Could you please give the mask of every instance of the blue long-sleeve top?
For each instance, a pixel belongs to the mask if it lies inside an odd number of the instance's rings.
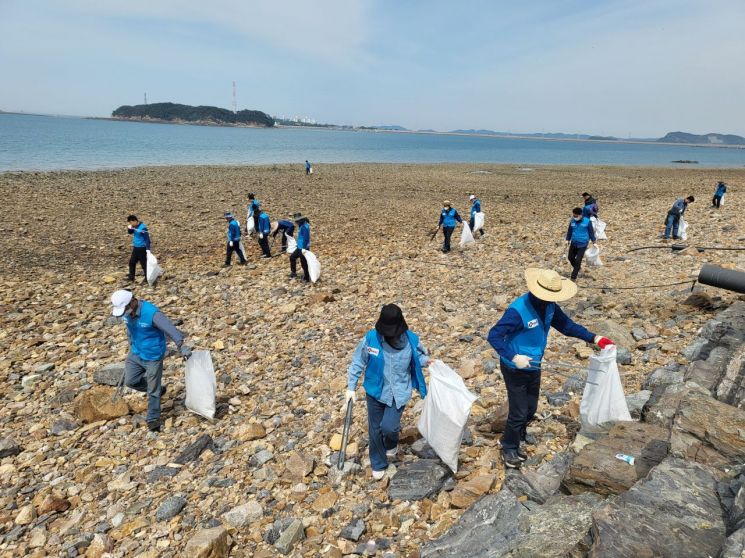
[[[507,336],[523,329],[523,322],[518,312],[512,308],[508,308],[498,322],[493,326],[489,332],[487,340],[500,356],[511,361],[516,355],[509,347],[506,340]],[[551,326],[566,336],[578,338],[589,343],[594,341],[595,335],[584,327],[571,320],[556,303],[540,300],[532,294],[528,294],[530,303],[539,315],[545,317],[548,305],[555,305]]]
[[[683,198],[678,198],[674,203],[668,213],[670,214],[682,216],[687,208],[688,202]]]
[[[455,227],[455,222],[462,223],[463,221],[461,217],[455,208],[451,208],[450,210],[443,208],[441,212],[439,220],[438,225],[443,225],[446,227]]]
[[[264,212],[262,211],[259,216],[258,221],[258,232],[265,236],[269,234],[271,230],[271,224],[269,216]]]
[[[587,238],[585,238],[580,229],[580,225],[582,221],[577,222],[576,220],[572,218],[569,223],[566,238],[567,241],[571,241],[580,247],[588,245]],[[588,217],[587,230],[587,236],[592,243],[596,242],[596,237],[592,223]],[[584,220],[587,217],[583,217]]]
[[[298,231],[297,249],[303,250],[301,249],[310,250],[310,226],[307,221],[303,222]]]
[[[286,220],[279,220],[277,229],[275,230],[274,237],[281,231],[286,232],[289,236],[293,236],[295,227],[295,225],[293,222]]]
[[[260,201],[257,199],[253,199],[250,203],[248,207],[248,217],[252,217],[254,214],[254,212],[259,210],[260,208]]]
[[[471,217],[472,217],[477,213],[481,212],[481,204],[479,199],[475,199],[473,200],[470,212]]]
[[[229,242],[236,242],[240,241],[241,235],[240,224],[235,218],[229,222],[227,233],[227,237]]]
[[[151,249],[151,241],[149,233],[147,227],[144,223],[140,222],[137,227],[133,227],[128,229],[128,234],[133,234],[132,245],[134,247],[141,248],[145,247],[147,251]]]
[[[411,372],[412,352],[411,345],[404,333],[391,347],[383,338],[381,345],[384,355],[383,385],[381,395],[378,400],[388,406],[402,407],[410,400],[412,391]],[[354,352],[348,371],[348,390],[355,390],[359,379],[367,367],[368,357],[368,347],[367,338],[363,337]],[[420,341],[417,347],[417,356],[422,367],[426,366],[429,359],[428,352]]]
[[[718,184],[715,196],[720,197],[721,197],[726,193],[727,189],[727,185],[723,183],[719,183],[721,184]]]

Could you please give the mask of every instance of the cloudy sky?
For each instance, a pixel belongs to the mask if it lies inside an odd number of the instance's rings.
[[[672,130],[745,134],[745,0],[537,0],[526,1],[302,0],[0,0],[0,109],[62,114],[106,116],[120,104],[140,104],[146,91],[150,102],[168,101],[231,107],[233,81],[237,82],[239,108],[261,109],[271,114],[308,116],[323,122],[357,124],[398,124],[414,129],[486,128],[514,132],[559,131],[654,138]]]

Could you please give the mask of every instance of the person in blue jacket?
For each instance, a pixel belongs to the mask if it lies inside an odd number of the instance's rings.
[[[307,160],[305,160],[305,163],[306,175],[308,175],[312,174],[312,167],[311,163]]]
[[[241,248],[241,230],[239,222],[236,220],[231,212],[225,212],[224,217],[228,223],[227,236],[227,241],[226,258],[224,267],[230,267],[232,258],[232,253],[236,252],[239,258],[239,265],[246,265],[246,260]]]
[[[442,253],[448,253],[451,249],[450,243],[452,234],[456,226],[456,222],[461,224],[463,221],[456,209],[452,207],[449,200],[444,201],[439,220],[438,226],[442,226],[444,237],[444,241],[442,249]]]
[[[672,232],[673,239],[677,240],[680,239],[679,232],[679,228],[680,220],[687,208],[689,204],[694,202],[695,200],[694,196],[689,196],[686,198],[677,198],[667,214],[665,224],[664,239],[669,239]]]
[[[571,275],[571,280],[576,281],[585,252],[590,242],[595,243],[596,239],[593,226],[590,218],[583,216],[583,210],[577,207],[573,209],[573,216],[569,223],[568,229],[566,235],[566,240],[569,244],[568,259],[573,269]]]
[[[590,218],[594,217],[597,218],[599,209],[597,201],[593,196],[586,192],[585,191],[582,195],[584,201],[584,205],[582,211],[584,216]]]
[[[488,341],[500,356],[500,366],[507,391],[509,411],[505,428],[501,440],[503,460],[507,468],[518,468],[527,457],[520,443],[534,444],[535,440],[527,434],[527,425],[534,417],[537,407],[540,390],[541,366],[551,326],[565,335],[598,345],[601,349],[614,344],[611,340],[594,334],[571,320],[556,303],[571,299],[577,293],[577,285],[568,279],[561,278],[554,270],[530,268],[524,272],[529,292],[515,300],[489,332]]]
[[[348,371],[348,381],[343,410],[345,411],[350,400],[355,401],[355,392],[360,375],[363,379],[368,414],[369,454],[373,478],[378,481],[384,477],[390,459],[396,455],[399,438],[401,416],[415,388],[424,399],[427,388],[422,370],[430,361],[427,351],[415,334],[409,330],[400,307],[394,304],[386,304],[382,308],[374,329],[370,330],[356,347]]]
[[[147,394],[148,406],[146,419],[148,427],[151,431],[159,431],[161,427],[160,415],[161,411],[160,401],[166,390],[162,383],[163,361],[166,354],[166,337],[170,338],[176,345],[182,357],[187,360],[192,354],[191,348],[184,343],[184,336],[158,308],[149,302],[135,298],[130,290],[119,290],[114,292],[111,298],[113,316],[122,318],[127,328],[130,350],[125,362],[124,384],[128,387]]]
[[[128,234],[133,235],[132,242],[132,251],[129,262],[129,266],[128,281],[135,281],[136,267],[138,262],[147,278],[147,252],[151,247],[151,240],[147,226],[134,215],[127,216],[128,230]]]
[[[260,201],[256,198],[254,193],[249,193],[248,195],[249,203],[247,213],[246,230],[248,235],[248,225],[249,219],[253,220],[254,227],[253,230],[258,232],[258,220],[260,212]]]
[[[310,250],[310,226],[308,218],[303,216],[297,212],[294,217],[295,222],[298,227],[297,249],[290,255],[290,266],[291,272],[289,276],[291,279],[297,277],[296,270],[296,264],[298,259],[300,259],[304,275],[301,281],[310,282],[310,276],[307,261],[301,250]]]
[[[717,184],[717,188],[713,197],[712,202],[713,207],[720,208],[722,199],[725,194],[727,190],[727,186],[724,182],[720,181]]]
[[[475,217],[476,213],[480,213],[482,211],[481,206],[481,202],[476,196],[472,194],[469,198],[471,202],[470,216],[469,225],[472,233],[475,225]],[[480,236],[483,237],[484,233],[483,226],[480,230]]]
[[[272,224],[272,230],[271,235],[273,239],[273,244],[276,239],[277,235],[281,235],[281,246],[284,253],[287,249],[287,236],[294,237],[295,224],[291,220],[281,219]]]
[[[261,258],[271,258],[271,250],[270,252],[268,237],[271,231],[271,222],[269,217],[265,211],[261,210],[259,214],[257,231],[258,237],[258,242],[263,254]]]

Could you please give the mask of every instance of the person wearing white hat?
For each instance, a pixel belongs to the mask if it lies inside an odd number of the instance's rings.
[[[475,217],[476,213],[480,213],[482,211],[481,207],[481,203],[479,199],[472,193],[469,197],[471,204],[469,225],[472,232],[474,231],[475,221]],[[483,226],[480,230],[480,236],[483,237],[484,233]]]
[[[150,431],[159,431],[161,426],[160,415],[160,400],[166,389],[162,384],[163,359],[166,353],[166,336],[176,344],[182,356],[187,360],[191,354],[191,348],[184,344],[184,336],[158,308],[149,302],[135,298],[130,290],[119,290],[114,292],[111,298],[113,316],[122,318],[126,324],[130,346],[130,351],[125,362],[125,385],[140,392],[146,392],[148,400],[147,424]]]
[[[577,285],[569,279],[562,278],[557,272],[547,269],[529,268],[524,271],[529,293],[521,296],[510,305],[500,319],[491,329],[487,340],[500,356],[500,366],[507,390],[509,411],[506,425],[501,440],[504,464],[510,468],[517,468],[528,458],[520,446],[521,442],[532,442],[527,433],[527,425],[533,418],[537,409],[540,390],[541,366],[550,328],[554,328],[564,335],[597,344],[601,349],[614,344],[611,340],[593,333],[570,319],[556,303],[571,299],[577,292]]]

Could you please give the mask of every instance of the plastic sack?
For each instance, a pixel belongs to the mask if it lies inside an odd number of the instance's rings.
[[[589,359],[588,380],[585,386],[580,406],[580,416],[583,423],[596,426],[613,421],[632,421],[631,417],[629,412],[620,378],[616,361],[616,345],[610,345],[598,353],[594,353]],[[598,385],[594,385],[588,382],[593,382]]]
[[[252,234],[255,230],[255,223],[253,217],[250,213],[247,213],[246,224],[246,228],[248,235]]]
[[[685,220],[681,218],[680,220],[679,227],[679,235],[682,241],[683,240],[687,240],[687,232],[688,224]]]
[[[594,266],[603,266],[600,256],[600,248],[596,243],[585,252],[585,257],[589,265]]]
[[[311,166],[308,170],[308,174],[313,174],[313,167]]]
[[[605,232],[606,227],[606,223],[598,218],[592,216],[591,220],[595,234],[597,240],[607,240],[607,236]]]
[[[460,242],[460,247],[463,248],[467,245],[475,242],[471,231],[467,222],[463,222],[462,232]]]
[[[203,350],[201,351],[194,351],[186,363],[185,382],[185,407],[191,411],[210,420],[215,417],[216,379],[210,351]]]
[[[427,442],[442,460],[453,472],[457,472],[459,451],[465,426],[469,416],[472,403],[478,398],[466,388],[461,377],[441,360],[436,360],[429,367],[430,382],[428,392],[424,402],[423,409],[417,424],[418,429]]]
[[[159,265],[156,257],[153,255],[151,251],[147,250],[146,255],[147,253],[146,267],[147,271],[146,276],[147,281],[150,286],[153,286],[159,277],[162,275],[163,271]]]
[[[483,229],[484,224],[485,216],[483,212],[478,212],[474,214],[474,228],[472,232],[473,233],[477,232],[479,230]]]
[[[287,240],[287,247],[286,251],[288,254],[292,254],[297,248],[297,243],[294,237],[291,236],[286,233],[283,233],[285,237]]]
[[[719,205],[722,206],[724,205],[725,198],[726,194],[723,194],[720,199]]]
[[[308,266],[308,270],[310,277],[311,283],[316,283],[320,277],[321,273],[321,268],[320,264],[318,260],[314,254],[308,250],[303,249],[302,252],[306,260]]]
[[[244,245],[241,239],[239,242],[239,248],[245,259],[246,257],[246,253]]]

